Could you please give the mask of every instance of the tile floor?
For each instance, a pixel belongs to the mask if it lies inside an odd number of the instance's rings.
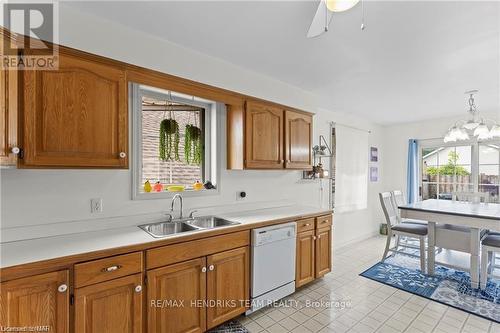
[[[500,333],[500,325],[476,316],[382,284],[360,277],[358,274],[379,261],[385,244],[385,237],[375,237],[334,252],[333,271],[324,277],[300,289],[282,302],[282,306],[265,308],[250,315],[237,319],[251,332],[268,332],[272,333],[291,332],[367,332],[382,332],[391,333],[398,332],[425,333],[429,332],[444,333],[452,333],[465,332],[469,333],[496,332]]]

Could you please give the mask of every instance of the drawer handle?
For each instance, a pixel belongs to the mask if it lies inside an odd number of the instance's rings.
[[[204,273],[208,270],[207,269],[206,267],[202,267],[201,271]]]
[[[309,223],[302,225],[306,227],[312,225]]]
[[[123,266],[119,265],[112,265],[114,266],[107,267],[102,269],[101,272],[112,272],[117,270],[121,268]]]
[[[67,290],[67,286],[66,284],[62,284],[58,287],[58,291],[62,293],[66,291]]]
[[[137,285],[135,288],[135,292],[139,293],[140,292],[142,291],[142,286],[141,285]]]
[[[213,266],[215,265],[210,265],[209,267],[209,271],[213,271],[215,267]]]

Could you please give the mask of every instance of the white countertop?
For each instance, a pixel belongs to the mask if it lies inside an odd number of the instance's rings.
[[[170,238],[181,238],[189,233],[185,233],[159,238],[154,238],[136,226],[130,226],[94,231],[80,232],[64,235],[17,241],[8,242],[0,244],[0,267],[2,268],[56,258],[121,247],[155,242]],[[292,219],[304,216],[324,213],[328,210],[315,207],[294,205],[288,206],[222,214],[214,214],[220,217],[243,224],[250,224],[285,219]],[[207,231],[196,231],[197,235]],[[137,226],[145,222],[138,221]]]

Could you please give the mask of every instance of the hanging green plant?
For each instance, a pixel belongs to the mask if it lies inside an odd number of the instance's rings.
[[[189,164],[193,164],[200,165],[202,158],[202,140],[201,129],[194,125],[186,125],[185,130],[185,139],[184,150],[186,162]]]
[[[172,119],[165,119],[160,122],[159,139],[159,158],[163,161],[180,161],[179,154],[179,126],[176,120]]]

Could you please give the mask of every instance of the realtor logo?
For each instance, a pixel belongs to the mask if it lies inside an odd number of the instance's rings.
[[[57,10],[57,2],[9,2],[2,5],[3,14],[2,16],[3,20],[2,24],[10,38],[3,38],[2,49],[2,68],[7,69],[30,70],[50,70],[57,69],[58,37],[56,26]]]

